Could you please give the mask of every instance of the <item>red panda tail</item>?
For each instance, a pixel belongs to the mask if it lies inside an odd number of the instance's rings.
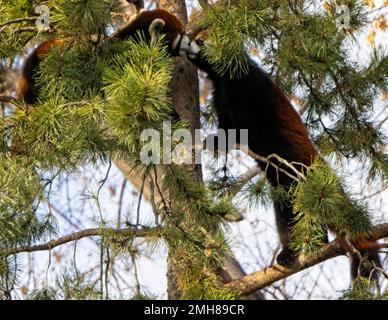
[[[351,253],[351,272],[352,280],[360,276],[373,280],[377,281],[380,271],[377,269],[382,267],[378,252],[381,246],[375,241],[365,238],[361,238],[354,241],[353,244],[355,248],[359,252]]]

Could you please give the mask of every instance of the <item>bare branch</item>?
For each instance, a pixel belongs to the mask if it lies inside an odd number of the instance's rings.
[[[8,96],[0,95],[0,102],[2,102],[9,103],[14,101],[15,99],[14,97],[10,96]]]
[[[132,237],[146,237],[158,235],[161,231],[161,228],[156,227],[154,228],[141,228],[143,229],[129,228],[116,229],[110,228],[93,228],[87,229],[67,235],[40,245],[27,246],[19,247],[11,249],[5,248],[0,248],[0,256],[8,256],[14,254],[25,252],[29,252],[50,250],[56,247],[64,244],[70,242],[79,240],[86,237],[98,236],[102,236],[113,233],[117,235]]]
[[[15,31],[16,33],[29,32],[37,32],[38,30],[38,28],[34,27],[23,27],[25,28],[20,28]],[[50,32],[50,30],[45,30],[45,32]]]
[[[5,27],[11,24],[19,23],[23,22],[32,21],[36,21],[38,17],[39,16],[34,16],[36,17],[28,17],[22,18],[6,21],[5,23],[1,24],[0,23],[0,28],[3,28],[3,29],[0,30],[3,31],[4,28]]]
[[[293,267],[287,268],[281,266],[277,264],[266,268],[262,270],[254,272],[237,280],[228,283],[225,286],[235,292],[239,296],[245,296],[251,294],[251,293],[266,287],[279,280],[284,279],[294,274],[332,258],[347,254],[340,244],[340,238],[327,245],[324,249],[314,253],[299,256]],[[372,228],[371,237],[372,240],[377,240],[388,237],[388,223],[383,223]]]

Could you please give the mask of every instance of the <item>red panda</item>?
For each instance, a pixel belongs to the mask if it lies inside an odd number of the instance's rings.
[[[40,62],[43,60],[49,49],[53,46],[58,46],[62,45],[63,41],[59,39],[51,39],[45,41],[36,48],[25,60],[21,75],[18,80],[16,91],[17,98],[22,98],[26,104],[31,104],[35,103],[37,99],[39,94],[39,90],[37,87],[35,77],[36,77]]]
[[[187,44],[187,37],[183,43],[189,60],[201,70],[206,72],[213,85],[213,102],[218,118],[218,126],[222,129],[248,129],[248,146],[254,153],[264,157],[275,154],[288,161],[310,166],[316,157],[320,157],[309,136],[308,132],[299,115],[280,88],[253,61],[249,59],[248,71],[239,78],[231,78],[228,74],[220,75],[210,63],[200,54],[201,48],[205,45],[202,40],[198,41],[194,40]],[[274,200],[276,222],[281,244],[283,248],[277,257],[277,261],[281,266],[290,267],[295,263],[296,254],[290,247],[290,233],[295,223],[293,208],[291,201],[281,202]],[[275,187],[280,186],[288,190],[294,180],[285,173],[290,170],[279,162],[275,163],[286,172],[279,171],[263,162],[258,162],[270,184]],[[374,263],[377,267],[381,266],[378,254],[378,244],[363,237],[354,242],[354,245],[364,258]],[[352,254],[351,259],[351,272],[353,279],[359,274],[368,278],[371,271],[362,267],[359,256]],[[377,273],[373,272],[372,277],[376,278]],[[297,169],[302,171],[302,165]]]
[[[125,27],[112,34],[112,38],[121,40],[131,38],[136,38],[139,31],[142,31],[147,41],[150,40],[152,33],[156,31],[165,35],[165,39],[169,52],[173,56],[178,56],[180,52],[181,41],[184,33],[184,26],[175,16],[164,10],[160,9],[143,11],[131,22]],[[30,105],[35,103],[38,97],[39,93],[35,78],[39,69],[40,64],[51,47],[63,45],[64,41],[60,39],[51,39],[43,42],[26,58],[21,75],[18,81],[16,90],[17,98],[23,99],[26,104]]]

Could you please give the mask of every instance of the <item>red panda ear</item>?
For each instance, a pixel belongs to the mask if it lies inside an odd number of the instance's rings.
[[[155,18],[151,23],[148,28],[148,31],[151,36],[157,32],[160,29],[164,27],[166,23],[163,19],[159,18]]]
[[[174,39],[173,40],[171,44],[171,46],[173,50],[177,49],[181,42],[182,36],[182,35],[178,33]],[[179,55],[181,55],[181,51],[179,51]]]

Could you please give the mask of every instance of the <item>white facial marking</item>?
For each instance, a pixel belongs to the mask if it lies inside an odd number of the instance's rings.
[[[200,48],[195,41],[192,41],[189,45],[189,47],[187,51],[188,57],[193,59],[197,56],[200,51]]]
[[[180,48],[179,53],[180,55],[184,55],[184,53],[189,51],[190,41],[190,40],[187,35],[183,35],[183,36],[180,43]]]
[[[175,38],[172,43],[172,49],[178,48],[177,47],[179,44],[179,42],[182,36],[179,34],[175,37]]]
[[[164,25],[165,27],[165,21],[163,19],[157,18],[151,22],[151,23],[148,29],[150,35],[154,34],[157,30],[158,29],[163,27]]]

